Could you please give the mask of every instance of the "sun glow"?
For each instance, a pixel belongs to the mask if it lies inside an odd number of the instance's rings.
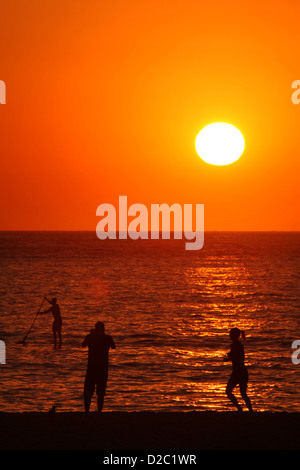
[[[210,164],[217,165],[227,165],[236,161],[242,154],[244,150],[245,144],[243,136],[239,130],[231,124],[223,123],[214,123],[208,125],[201,130],[198,135],[195,142],[196,150],[201,159]]]

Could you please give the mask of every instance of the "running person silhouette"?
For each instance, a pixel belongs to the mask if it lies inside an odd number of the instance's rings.
[[[228,397],[238,411],[242,411],[242,407],[238,403],[236,398],[231,391],[238,385],[239,385],[241,396],[245,402],[249,411],[253,411],[250,399],[247,394],[248,375],[248,371],[244,363],[245,356],[244,355],[244,348],[242,344],[239,340],[240,335],[245,339],[245,335],[244,332],[237,328],[232,328],[229,333],[232,340],[231,349],[229,353],[225,356],[224,361],[232,361],[232,373],[228,381],[226,389],[226,393]]]
[[[56,298],[52,298],[52,300],[48,300],[45,296],[44,298],[47,302],[51,304],[51,308],[39,313],[42,314],[52,312],[52,314],[54,319],[52,327],[53,336],[54,340],[54,344],[56,345],[56,334],[58,335],[59,341],[59,345],[61,345],[62,339],[61,335],[62,323],[62,319],[59,306]]]
[[[87,335],[82,344],[82,348],[88,346],[88,362],[84,386],[84,399],[85,411],[89,412],[92,397],[96,388],[98,411],[101,412],[103,407],[105,392],[106,394],[106,387],[108,376],[109,348],[115,349],[115,344],[111,336],[105,334],[105,328],[103,322],[97,322],[94,329]]]

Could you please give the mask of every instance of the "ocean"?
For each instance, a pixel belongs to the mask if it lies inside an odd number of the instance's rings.
[[[231,372],[231,364],[222,360],[230,348],[229,329],[236,326],[246,332],[244,347],[249,375],[248,394],[256,411],[300,411],[300,366],[291,362],[292,342],[300,339],[300,232],[206,232],[203,250],[185,251],[184,240],[99,240],[94,232],[1,232],[1,299],[0,338],[6,345],[6,364],[1,364],[0,411],[47,411],[55,404],[58,411],[83,411],[83,387],[87,361],[87,350],[80,347],[84,338],[99,320],[105,323],[106,333],[112,335],[117,347],[110,352],[109,378],[103,411],[228,411],[233,409],[225,393],[226,384]],[[53,346],[51,314],[39,315],[24,345],[18,344],[28,330],[44,296],[57,297],[63,319],[63,341],[60,349]],[[90,411],[97,409],[95,397]],[[236,397],[243,404],[237,388]],[[50,306],[45,303],[42,310]]]

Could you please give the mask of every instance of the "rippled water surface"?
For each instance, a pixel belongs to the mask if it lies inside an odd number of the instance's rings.
[[[1,246],[1,303],[0,336],[6,345],[6,364],[1,366],[0,410],[9,411],[46,411],[55,403],[62,411],[83,410],[83,385],[88,352],[81,348],[81,341],[98,320],[105,321],[107,333],[113,336],[118,348],[110,353],[110,372],[104,410],[152,411],[231,410],[224,390],[231,371],[230,363],[223,363],[223,357],[230,347],[229,329],[235,325],[245,330],[247,337],[245,345],[246,361],[249,371],[249,394],[256,410],[281,411],[300,411],[300,367],[291,362],[291,343],[300,337],[300,285],[299,278],[300,233],[206,233],[204,249],[197,251],[185,251],[184,240],[97,240],[95,233],[83,232],[2,232],[0,236]],[[63,343],[60,349],[53,348],[50,315],[39,316],[24,346],[17,343],[27,332],[44,295],[57,296],[63,318]]]

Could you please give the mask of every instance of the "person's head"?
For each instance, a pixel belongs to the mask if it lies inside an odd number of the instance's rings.
[[[96,333],[101,334],[103,334],[105,329],[104,323],[100,321],[98,321],[95,325],[95,327]]]
[[[52,301],[51,299],[52,304],[56,304],[57,303],[57,299],[56,298],[52,298]]]
[[[231,329],[229,334],[232,341],[237,341],[242,334],[243,339],[245,339],[245,335],[244,331],[241,331],[238,327],[237,329],[236,327]]]

